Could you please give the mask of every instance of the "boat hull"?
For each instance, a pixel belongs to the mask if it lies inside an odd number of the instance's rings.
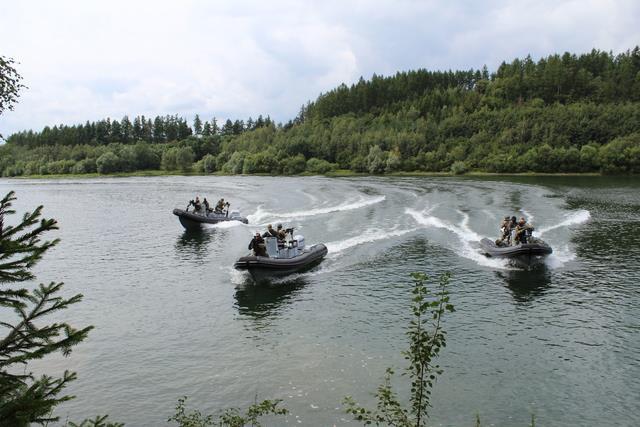
[[[248,271],[256,282],[263,282],[273,278],[279,278],[293,273],[297,273],[305,271],[319,264],[326,255],[328,251],[324,244],[313,245],[301,255],[291,258],[273,258],[253,255],[242,257],[235,262],[234,267],[239,270]]]
[[[544,242],[538,239],[533,243],[509,246],[497,246],[494,241],[487,238],[480,240],[480,244],[487,256],[514,259],[520,261],[533,261],[537,259],[540,259],[552,253],[552,248]]]
[[[248,223],[247,218],[241,217],[229,217],[223,214],[209,213],[207,216],[190,212],[177,208],[172,211],[174,215],[178,216],[180,222],[183,227],[188,230],[199,229],[205,224],[215,224],[228,221],[239,221],[246,224]]]

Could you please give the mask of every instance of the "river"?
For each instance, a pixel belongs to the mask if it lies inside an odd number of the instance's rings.
[[[77,326],[95,325],[88,339],[75,348],[70,358],[50,357],[33,365],[35,371],[59,375],[65,368],[77,371],[79,378],[67,390],[78,397],[60,406],[56,412],[64,422],[103,413],[130,426],[165,425],[179,397],[189,395],[188,406],[206,413],[232,406],[247,406],[257,399],[280,398],[291,413],[286,417],[267,419],[267,425],[340,426],[350,421],[340,403],[349,394],[362,404],[374,407],[373,394],[388,366],[400,372],[406,364],[400,352],[408,346],[404,332],[410,319],[411,271],[423,271],[435,277],[446,270],[454,274],[449,289],[456,312],[446,315],[447,344],[438,361],[445,370],[435,386],[430,419],[433,425],[472,426],[478,413],[485,425],[505,426],[526,425],[534,413],[539,426],[634,426],[640,419],[640,178],[574,177],[461,178],[453,177],[382,178],[262,177],[184,177],[174,176],[59,180],[0,180],[0,192],[17,191],[16,208],[21,213],[43,203],[45,216],[58,219],[61,230],[49,234],[62,240],[36,267],[38,282],[65,281],[65,294],[83,293],[84,300],[58,316]],[[235,259],[246,253],[251,234],[279,221],[305,236],[307,244],[325,242],[330,254],[315,270],[256,288],[247,276],[231,268]],[[506,215],[525,216],[555,251],[543,265],[529,271],[482,255],[476,243],[482,236],[497,237],[499,220]],[[199,194],[213,202],[222,196],[249,218],[250,224],[228,223],[195,233],[185,232],[171,211]],[[407,380],[398,376],[400,391]]]

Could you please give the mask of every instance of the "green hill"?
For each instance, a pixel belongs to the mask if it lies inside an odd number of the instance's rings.
[[[21,132],[10,136],[0,158],[0,172],[5,175],[134,171],[144,169],[188,170],[192,168],[199,172],[296,174],[304,172],[323,173],[337,168],[369,173],[389,173],[398,171],[453,172],[479,171],[494,172],[577,172],[640,173],[640,48],[636,48],[617,55],[596,50],[578,56],[572,54],[554,55],[534,61],[529,57],[502,64],[493,74],[487,70],[451,71],[418,70],[360,80],[351,86],[341,85],[302,107],[297,117],[283,125],[273,123],[269,118],[229,121],[219,128],[215,120],[202,122],[198,117],[191,128],[184,119],[174,116],[112,120],[108,119],[83,125],[47,127],[40,132]]]

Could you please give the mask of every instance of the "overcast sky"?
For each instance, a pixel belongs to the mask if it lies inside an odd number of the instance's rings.
[[[628,0],[438,1],[383,0],[355,1],[163,1],[159,0],[59,1],[3,1],[0,5],[0,54],[20,61],[18,68],[27,87],[13,111],[0,116],[0,133],[6,134],[25,129],[40,130],[44,125],[72,124],[109,117],[177,114],[190,118],[197,113],[204,119],[248,118],[263,114],[284,122],[296,115],[301,105],[344,82],[350,84],[362,76],[369,78],[373,73],[387,75],[403,70],[425,68],[433,70],[481,68],[485,63],[492,72],[503,61],[531,54],[534,59],[558,52],[584,53],[594,48],[619,53],[640,44],[640,1]]]

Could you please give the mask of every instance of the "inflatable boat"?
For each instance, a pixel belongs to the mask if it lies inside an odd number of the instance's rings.
[[[180,222],[184,228],[190,230],[199,228],[204,224],[214,224],[227,221],[239,221],[246,224],[248,223],[247,218],[240,216],[239,211],[234,211],[221,213],[217,213],[213,211],[206,211],[204,208],[197,211],[189,211],[188,208],[186,210],[175,208],[172,213],[178,217]]]
[[[292,238],[285,241],[280,241],[275,237],[265,237],[265,256],[250,255],[239,258],[234,265],[235,269],[248,271],[257,283],[267,281],[271,278],[281,277],[292,273],[305,271],[320,263],[326,255],[328,251],[324,244],[317,244],[309,247],[305,247],[304,236],[297,235]]]
[[[480,244],[486,254],[491,257],[523,258],[524,257],[543,257],[552,253],[552,248],[545,242],[540,239],[534,238],[530,238],[529,242],[524,244],[508,245],[498,245],[493,241],[487,238],[483,238],[480,242]]]

